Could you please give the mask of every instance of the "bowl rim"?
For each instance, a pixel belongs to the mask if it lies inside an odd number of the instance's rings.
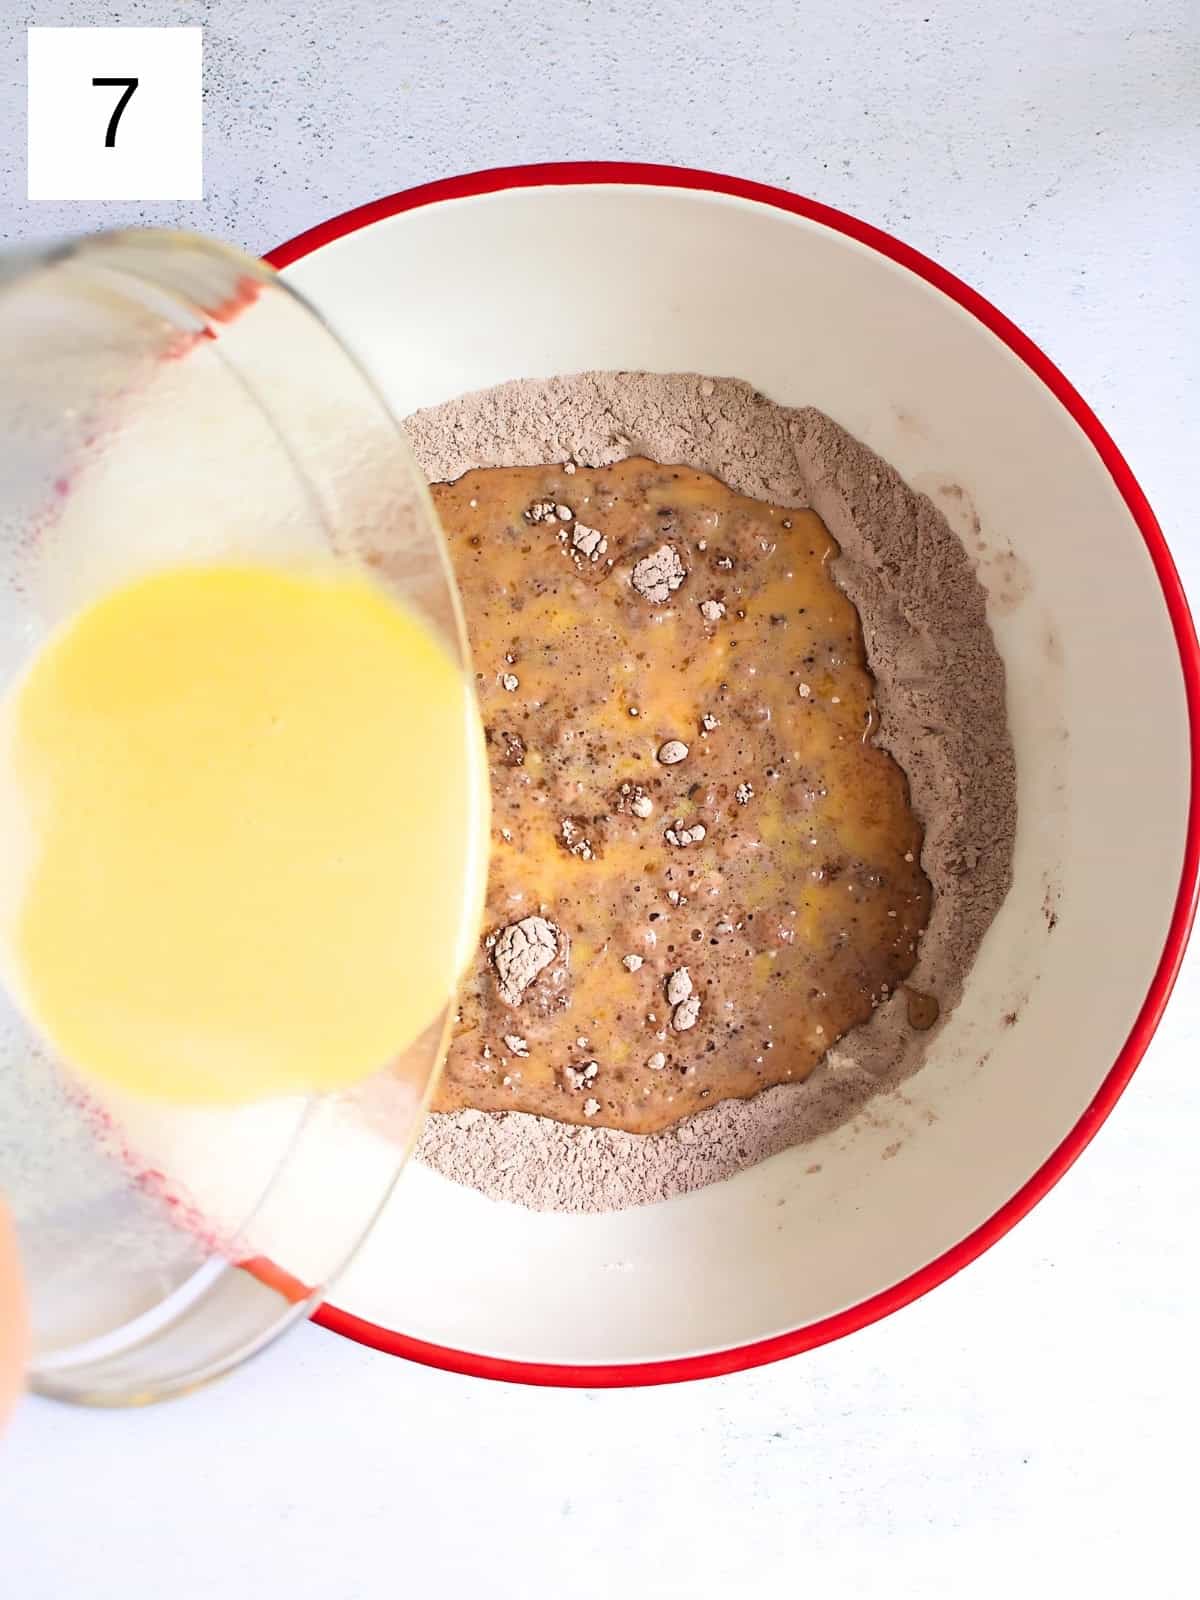
[[[444,1347],[379,1326],[327,1302],[312,1313],[316,1324],[375,1350],[462,1375],[534,1385],[573,1387],[645,1386],[719,1376],[773,1362],[844,1337],[916,1300],[970,1264],[1025,1216],[1067,1172],[1111,1112],[1141,1060],[1160,1021],[1181,966],[1195,914],[1200,883],[1200,647],[1185,592],[1161,528],[1132,470],[1091,408],[1049,357],[994,305],[937,262],[883,230],[824,203],[773,186],[710,171],[664,164],[617,161],[568,161],[490,168],[426,183],[360,205],[304,231],[267,253],[265,260],[279,270],[334,241],[389,217],[440,202],[540,186],[649,186],[736,197],[797,216],[855,240],[923,279],[981,322],[1049,389],[1090,441],[1140,531],[1157,576],[1178,647],[1188,715],[1190,754],[1189,807],[1180,881],[1161,956],[1131,1030],[1094,1097],[1056,1149],[993,1215],[946,1251],[896,1283],[835,1314],[786,1333],[711,1352],[644,1362],[585,1365],[522,1361]]]

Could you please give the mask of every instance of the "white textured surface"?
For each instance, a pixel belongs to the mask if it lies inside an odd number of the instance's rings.
[[[110,1417],[28,1403],[0,1452],[0,1543],[7,1589],[29,1600],[71,1595],[372,1600],[407,1590],[495,1600],[765,1596],[822,1591],[836,1597],[1040,1594],[1193,1594],[1194,1441],[1200,1421],[1196,1381],[1200,965],[1194,958],[1162,1031],[1113,1119],[1078,1166],[1029,1219],[968,1272],[884,1324],[791,1363],[705,1385],[613,1395],[505,1389],[411,1368],[309,1328],[216,1390],[164,1409]],[[469,167],[552,157],[639,157],[721,168],[799,189],[880,223],[941,259],[1001,305],[1062,365],[1114,432],[1156,507],[1193,593],[1200,593],[1196,428],[1200,410],[1196,192],[1200,16],[1191,0],[1030,0],[1008,8],[974,0],[733,0],[702,25],[690,0],[419,5],[416,0],[246,0],[208,4],[56,2],[11,15],[0,63],[0,228],[11,238],[134,221],[179,221],[260,249],[365,198]],[[186,205],[32,206],[24,201],[23,25],[120,21],[207,25],[206,203]]]

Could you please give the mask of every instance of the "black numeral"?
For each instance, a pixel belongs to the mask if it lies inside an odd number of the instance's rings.
[[[124,90],[117,102],[108,123],[104,142],[105,148],[114,148],[117,131],[121,116],[139,83],[139,78],[94,77],[91,82],[94,87],[120,87]]]

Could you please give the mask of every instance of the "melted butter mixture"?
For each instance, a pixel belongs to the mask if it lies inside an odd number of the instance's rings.
[[[467,677],[433,632],[376,585],[349,571],[287,571],[249,565],[185,568],[150,573],[101,596],[50,635],[0,708],[0,809],[5,847],[0,865],[0,968],[24,1008],[66,1062],[93,1079],[144,1096],[190,1103],[232,1103],[345,1087],[371,1074],[414,1040],[448,1005],[466,957],[460,918],[479,903],[486,824],[481,756]],[[413,782],[413,750],[442,776],[436,787]],[[425,908],[397,930],[396,905]]]
[[[817,515],[742,498],[705,473],[635,458],[602,470],[548,466],[476,470],[434,490],[464,601],[487,734],[493,793],[493,838],[484,940],[468,977],[436,1109],[518,1110],[640,1133],[658,1131],[718,1101],[800,1079],[910,973],[930,907],[930,887],[919,866],[922,838],[901,768],[870,739],[876,716],[857,614],[828,571],[838,549]]]

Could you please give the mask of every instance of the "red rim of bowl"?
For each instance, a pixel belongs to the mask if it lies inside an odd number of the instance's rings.
[[[650,1385],[723,1375],[791,1356],[847,1335],[914,1301],[968,1265],[1012,1228],[1066,1172],[1094,1136],[1123,1092],[1154,1034],[1178,974],[1195,913],[1200,862],[1200,647],[1182,585],[1161,529],[1131,469],[1091,409],[1054,363],[1016,326],[984,298],[940,265],[882,230],[824,204],[770,186],[711,172],[665,165],[618,162],[564,162],[497,168],[432,182],[357,207],[304,232],[270,252],[265,259],[280,269],[337,239],[392,215],[439,202],[526,187],[624,184],[688,189],[732,196],[780,209],[848,236],[924,279],[982,322],[1051,390],[1093,445],[1141,533],[1154,566],[1177,641],[1188,708],[1191,752],[1189,814],[1180,883],[1162,955],[1130,1033],[1093,1099],[1058,1147],[1004,1205],[964,1239],[901,1281],[832,1316],[781,1335],[709,1353],[642,1363],[587,1365],[522,1362],[443,1347],[389,1330],[326,1303],[313,1314],[317,1324],[374,1349],[460,1374],[528,1384],[585,1387]]]

